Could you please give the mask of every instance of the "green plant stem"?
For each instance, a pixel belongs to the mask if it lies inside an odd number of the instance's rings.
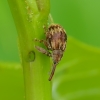
[[[47,25],[47,22],[50,8],[49,3],[50,5],[49,0],[8,0],[9,5],[15,22],[16,28],[18,33],[19,47],[23,69],[24,76],[25,90],[25,96],[26,100],[51,100],[52,89],[51,88],[51,82],[48,81],[49,74],[48,73],[50,70],[50,63],[49,58],[42,54],[35,50],[34,45],[41,45],[38,43],[33,42],[34,38],[39,38],[39,39],[43,38],[44,34],[44,32],[43,25]]]

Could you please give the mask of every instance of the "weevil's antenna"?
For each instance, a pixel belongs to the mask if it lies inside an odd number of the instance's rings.
[[[56,64],[54,64],[52,70],[50,74],[50,76],[48,80],[51,81],[52,78],[54,74],[56,68]]]
[[[49,16],[50,24],[54,23],[53,19],[50,13]]]

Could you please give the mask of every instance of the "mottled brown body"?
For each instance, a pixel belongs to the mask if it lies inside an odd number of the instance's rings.
[[[46,33],[46,40],[48,47],[49,50],[60,50],[64,51],[66,47],[66,44],[67,38],[65,30],[59,25],[57,24],[54,24],[50,25]]]
[[[52,24],[52,26],[51,24],[46,32],[46,40],[38,40],[34,39],[37,41],[43,42],[47,48],[49,50],[53,52],[51,53],[48,51],[40,47],[36,46],[36,49],[42,53],[46,54],[48,56],[52,57],[53,61],[53,68],[50,75],[49,80],[50,82],[54,74],[56,66],[61,59],[63,55],[63,53],[66,47],[67,36],[65,31],[60,25],[56,24]]]

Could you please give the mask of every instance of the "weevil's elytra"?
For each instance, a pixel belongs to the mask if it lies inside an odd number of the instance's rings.
[[[53,50],[60,50],[64,51],[66,47],[66,44],[67,38],[66,34],[64,30],[60,25],[56,24],[51,24],[53,25],[50,25],[46,33],[46,39],[48,47],[48,49]]]
[[[43,42],[45,46],[46,46],[48,50],[42,49],[44,48],[38,47],[36,45],[36,49],[40,52],[47,55],[48,56],[49,54],[51,58],[52,56],[53,64],[53,68],[50,75],[49,80],[50,82],[54,74],[56,66],[61,59],[63,55],[64,50],[65,51],[67,39],[67,36],[65,31],[60,25],[56,24],[51,24],[48,28],[45,35],[46,35],[46,40],[41,40],[43,41],[39,40],[37,40],[35,41]],[[50,49],[52,52],[51,54],[49,51]]]

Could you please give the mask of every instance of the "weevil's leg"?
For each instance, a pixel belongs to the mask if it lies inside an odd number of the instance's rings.
[[[43,26],[44,31],[45,35],[47,31],[47,28],[44,24]]]
[[[40,52],[50,57],[52,56],[50,52],[41,47],[37,46],[34,47]]]
[[[47,44],[46,40],[39,40],[36,38],[33,40],[41,43],[42,43],[47,47],[48,47]]]
[[[54,74],[56,68],[56,64],[53,64],[53,66],[52,70],[50,74],[50,76],[48,80],[51,81],[52,78]]]
[[[35,37],[34,41],[42,43],[45,43],[47,41],[43,40],[39,40],[36,38]]]
[[[53,19],[51,15],[52,14],[49,14],[49,18],[50,24],[54,23]]]

